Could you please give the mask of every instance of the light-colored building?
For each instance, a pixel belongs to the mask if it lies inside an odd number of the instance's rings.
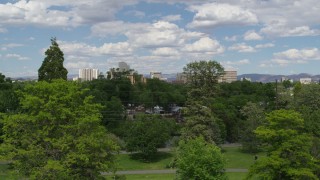
[[[99,70],[97,69],[86,68],[84,69],[80,69],[79,72],[79,77],[80,81],[90,81],[94,79],[98,79],[99,74]]]
[[[176,79],[175,83],[179,83],[183,84],[187,83],[187,75],[184,73],[178,73],[177,72]]]
[[[159,78],[157,79],[162,79],[162,73],[160,72],[150,72],[150,78],[152,79]]]
[[[236,81],[237,81],[237,71],[233,70],[226,70],[224,75],[219,79],[219,82],[223,82],[230,83]]]
[[[303,84],[311,84],[312,80],[311,78],[300,78],[300,83]]]

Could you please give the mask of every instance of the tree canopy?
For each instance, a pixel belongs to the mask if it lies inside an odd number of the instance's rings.
[[[210,97],[214,95],[215,94],[216,86],[220,77],[224,74],[224,69],[218,62],[214,61],[196,61],[188,64],[183,68],[183,72],[186,76],[188,85],[193,89],[197,89],[199,88],[203,94],[204,96],[204,93],[206,97]]]
[[[12,161],[13,170],[30,179],[99,179],[101,171],[111,171],[114,167],[113,160],[114,154],[118,149],[117,145],[110,139],[104,127],[100,125],[101,114],[100,113],[101,105],[92,102],[92,96],[86,96],[86,90],[83,90],[79,84],[62,80],[55,80],[50,83],[43,81],[33,84],[27,85],[23,90],[19,92],[22,109],[19,114],[10,115],[5,117],[3,121],[3,138],[4,142],[1,146],[1,154],[6,159]]]
[[[224,157],[221,152],[220,148],[212,144],[207,142],[201,137],[197,137],[197,138],[189,140],[184,140],[180,141],[177,151],[176,163],[177,169],[177,178],[183,180],[187,179],[204,180],[218,179],[220,180],[227,179],[225,173],[225,166],[226,162]]]
[[[50,82],[54,79],[62,79],[67,80],[67,76],[68,72],[66,68],[63,65],[64,59],[64,55],[59,46],[57,42],[56,38],[51,38],[51,46],[46,50],[45,54],[46,56],[41,66],[38,71],[38,80],[41,81],[46,81]]]
[[[257,128],[255,132],[260,139],[266,144],[267,153],[267,157],[259,159],[252,167],[248,177],[256,175],[265,179],[275,179],[279,180],[286,179],[318,179],[316,174],[319,168],[319,160],[310,153],[312,145],[312,139],[310,135],[304,132],[304,120],[302,119],[300,114],[292,110],[278,110],[267,114],[267,123]]]
[[[132,152],[136,151],[141,153],[143,157],[146,160],[152,159],[153,155],[157,152],[157,148],[163,146],[167,140],[169,140],[170,136],[173,132],[175,128],[175,124],[174,120],[170,119],[162,118],[161,116],[147,115],[138,115],[135,120],[131,121],[127,121],[125,128],[125,135],[124,139],[126,142],[126,147],[128,151]]]

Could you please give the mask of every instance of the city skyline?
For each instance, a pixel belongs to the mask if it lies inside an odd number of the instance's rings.
[[[44,58],[44,52],[50,45],[50,37],[56,37],[65,58],[64,65],[68,70],[69,74],[77,74],[79,69],[88,68],[99,69],[103,72],[107,72],[110,67],[115,67],[122,61],[128,63],[130,67],[143,75],[153,71],[159,71],[165,74],[180,72],[188,62],[203,60],[215,60],[220,63],[228,70],[235,70],[240,74],[254,73],[267,74],[281,74],[285,75],[302,73],[319,74],[320,51],[319,47],[320,41],[320,3],[316,0],[295,1],[287,0],[223,0],[210,0],[206,1],[190,0],[173,0],[169,1],[151,0],[120,0],[96,1],[92,2],[84,0],[75,1],[23,0],[0,0],[0,72],[8,77],[36,76]]]

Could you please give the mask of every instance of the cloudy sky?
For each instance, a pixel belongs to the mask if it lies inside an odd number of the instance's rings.
[[[320,0],[314,0],[172,0],[76,0],[0,0],[0,73],[10,77],[36,75],[39,68],[44,58],[44,51],[50,46],[50,37],[56,37],[65,57],[64,65],[68,70],[70,74],[77,74],[79,68],[98,68],[101,72],[105,72],[112,67],[117,67],[119,61],[127,62],[131,67],[140,73],[147,74],[151,71],[160,71],[164,73],[172,73],[181,72],[183,67],[190,62],[200,60],[215,60],[219,62],[227,69],[235,69],[240,74],[248,73],[291,74],[301,73],[320,74]]]

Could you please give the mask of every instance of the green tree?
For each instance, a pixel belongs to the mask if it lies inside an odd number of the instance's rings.
[[[219,79],[224,73],[224,69],[218,62],[214,61],[196,61],[186,65],[183,69],[183,73],[186,75],[188,84],[192,89],[200,89],[203,95],[207,97],[211,97],[215,95],[217,90],[217,84]]]
[[[220,144],[224,141],[221,137],[221,132],[218,121],[220,121],[220,119],[219,119],[212,114],[211,110],[207,107],[202,105],[201,102],[194,101],[189,104],[188,104],[186,108],[183,109],[183,113],[185,122],[184,126],[182,129],[182,138],[185,139],[193,139],[197,137],[202,136],[207,142],[212,143]]]
[[[212,144],[207,142],[201,137],[196,137],[198,138],[188,140],[184,140],[180,141],[178,146],[176,160],[177,174],[177,178],[183,180],[187,179],[202,180],[212,180],[217,179],[222,180],[227,178],[225,174],[225,166],[226,162],[224,157],[221,152],[220,148]]]
[[[65,69],[63,65],[64,59],[64,55],[62,51],[60,49],[58,44],[56,40],[56,38],[51,38],[51,46],[46,50],[45,54],[46,56],[41,66],[38,71],[38,80],[41,81],[46,81],[50,82],[54,79],[62,79],[67,80],[67,76],[68,72],[66,68]]]
[[[100,125],[101,114],[100,113],[101,105],[92,102],[93,96],[86,96],[86,90],[81,89],[79,84],[62,80],[56,80],[49,83],[44,80],[33,85],[29,84],[23,90],[19,92],[22,111],[18,114],[8,116],[3,119],[3,138],[4,142],[1,147],[1,154],[5,159],[10,160],[14,171],[19,173],[23,176],[32,179],[97,179],[101,178],[100,172],[113,170],[114,166],[114,153],[118,150],[118,146],[111,140],[104,127]]]
[[[269,113],[266,118],[267,123],[257,128],[255,132],[260,139],[267,144],[267,158],[262,158],[255,163],[250,170],[249,177],[256,175],[264,179],[275,179],[279,180],[286,179],[318,179],[316,172],[320,167],[319,164],[319,160],[314,157],[311,153],[312,141],[312,137],[308,134],[304,132],[304,120],[302,119],[300,114],[292,110],[279,110]]]
[[[169,140],[175,128],[174,120],[170,119],[165,119],[160,116],[154,115],[137,115],[136,119],[132,121],[128,121],[125,127],[125,137],[124,139],[126,143],[126,147],[128,151],[132,152],[136,151],[141,153],[141,154],[145,160],[151,160],[156,153],[158,148],[164,145],[167,140]]]
[[[264,109],[259,105],[255,103],[249,102],[248,102],[246,106],[244,106],[241,110],[241,114],[246,117],[246,119],[243,124],[243,127],[241,132],[241,136],[240,140],[242,145],[242,149],[246,152],[254,153],[259,151],[261,145],[261,141],[257,138],[255,132],[254,134],[254,130],[258,127],[262,125],[265,120],[265,116]]]

